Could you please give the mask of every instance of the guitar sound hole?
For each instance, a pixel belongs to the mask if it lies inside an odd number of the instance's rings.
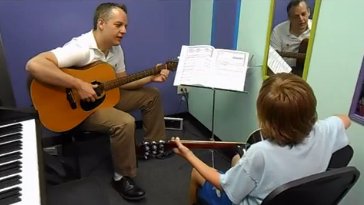
[[[80,104],[82,109],[86,111],[88,111],[92,110],[96,108],[104,101],[106,96],[104,94],[103,96],[99,98],[95,101],[93,102],[81,101]]]

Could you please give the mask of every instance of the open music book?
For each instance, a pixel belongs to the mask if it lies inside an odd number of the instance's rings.
[[[249,53],[237,50],[221,49],[216,49],[212,46],[208,45],[201,45],[189,46],[183,45],[181,51],[174,82],[174,86],[183,85],[199,86],[244,92],[246,73],[248,66]]]
[[[282,72],[286,73],[290,73],[292,70],[292,69],[287,63],[280,55],[277,51],[275,51],[273,47],[269,46],[269,51],[267,64],[269,68],[274,72],[272,73],[282,73]]]

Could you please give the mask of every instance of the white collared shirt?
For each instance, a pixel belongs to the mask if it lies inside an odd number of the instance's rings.
[[[312,20],[310,18],[308,21],[308,29],[299,36],[296,36],[290,33],[290,23],[289,21],[285,21],[279,24],[273,29],[270,40],[270,44],[275,50],[283,52],[290,52],[297,53],[299,50],[300,43],[301,43],[303,39],[309,38],[312,24]],[[291,67],[296,65],[296,60],[293,58],[285,58],[286,61]]]
[[[109,51],[107,57],[98,47],[92,31],[91,31],[74,38],[61,47],[51,50],[52,53],[54,53],[58,61],[58,66],[62,68],[69,67],[81,67],[87,65],[96,61],[101,61],[109,63],[114,69],[116,73],[125,72],[124,54],[121,46],[113,46]]]

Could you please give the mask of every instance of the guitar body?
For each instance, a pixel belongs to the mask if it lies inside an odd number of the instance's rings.
[[[282,57],[291,58],[297,59],[296,60],[296,66],[292,68],[292,73],[302,77],[306,55],[307,50],[308,46],[309,40],[308,38],[302,40],[299,46],[297,54],[296,52],[287,52],[277,51]]]
[[[69,130],[75,127],[98,109],[115,106],[120,101],[120,93],[119,89],[112,89],[105,91],[97,101],[93,103],[89,103],[81,101],[76,90],[68,89],[54,86],[40,82],[36,80],[32,80],[30,87],[30,92],[33,104],[36,110],[38,111],[40,120],[45,127],[56,132],[61,132]],[[111,65],[104,63],[96,63],[83,68],[77,69],[68,68],[62,69],[62,71],[87,82],[104,82],[116,79],[116,75]],[[72,102],[74,102],[72,107]]]
[[[300,76],[302,76],[304,67],[305,59],[307,58],[297,58],[296,64],[297,74]],[[309,40],[308,38],[302,40],[299,47],[299,51],[297,52],[302,53],[306,54]]]

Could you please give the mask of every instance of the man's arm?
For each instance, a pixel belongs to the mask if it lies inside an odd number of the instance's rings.
[[[62,71],[58,66],[58,62],[56,56],[52,52],[48,51],[48,52],[41,53],[34,57],[29,60],[26,65],[26,69],[32,76],[38,80],[51,85],[59,86],[67,88],[73,88],[77,90],[79,94],[81,99],[88,99],[92,101],[96,100],[97,96],[91,84],[74,77]]]
[[[26,65],[26,70],[35,78],[40,81],[44,82],[48,84],[59,86],[70,88],[74,88],[78,86],[79,80],[79,79],[73,77],[61,71],[59,67],[57,66],[58,64],[57,58],[55,56],[52,52],[43,52],[45,53],[41,53],[34,57],[29,60]]]

